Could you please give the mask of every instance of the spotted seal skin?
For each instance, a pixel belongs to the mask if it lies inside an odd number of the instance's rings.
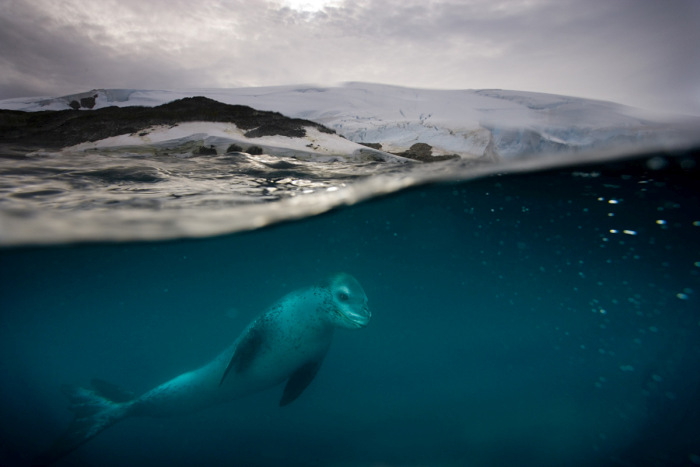
[[[232,345],[209,363],[195,370],[184,373],[154,388],[138,397],[106,382],[94,379],[91,390],[68,385],[63,388],[70,400],[75,417],[65,433],[46,451],[36,459],[35,465],[47,465],[63,457],[111,425],[131,416],[166,417],[191,412],[240,398],[272,387],[287,381],[279,405],[284,406],[298,398],[314,378],[330,346],[335,328],[358,329],[367,326],[371,317],[366,294],[357,280],[347,273],[338,273],[330,276],[317,285],[289,293],[251,323],[245,329]]]

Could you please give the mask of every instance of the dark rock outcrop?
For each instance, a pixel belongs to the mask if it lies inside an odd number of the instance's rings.
[[[217,151],[215,147],[213,146],[207,147],[201,146],[197,151],[198,156],[199,155],[217,155]]]
[[[34,147],[60,148],[88,141],[94,141],[118,135],[136,133],[155,125],[174,125],[190,121],[229,122],[244,130],[248,130],[245,136],[254,138],[269,135],[280,135],[294,137],[305,137],[305,127],[313,127],[325,133],[334,134],[334,131],[314,122],[301,119],[293,119],[276,112],[260,111],[246,106],[225,104],[203,97],[193,97],[178,100],[155,107],[108,107],[90,111],[76,110],[29,112],[0,110],[0,143],[21,144]],[[94,100],[85,102],[94,106]]]
[[[423,162],[434,162],[452,159],[459,159],[461,156],[454,154],[454,155],[432,156],[432,146],[425,143],[414,143],[408,150],[401,153],[397,153],[396,155]]]
[[[226,153],[243,152],[243,148],[237,144],[233,143],[227,148]]]
[[[411,146],[407,152],[412,158],[420,159],[430,157],[432,156],[432,148],[429,144],[423,143],[416,143]]]
[[[98,94],[94,94],[96,95],[84,97],[79,100],[75,99],[70,102],[69,105],[73,110],[78,110],[81,108],[93,109],[96,104],[96,99],[98,98]]]
[[[259,155],[263,154],[263,150],[261,147],[257,146],[250,146],[247,150],[246,152],[251,155]]]
[[[84,108],[91,109],[93,109],[96,103],[96,100],[98,96],[96,93],[94,96],[86,97],[80,99],[80,106]]]

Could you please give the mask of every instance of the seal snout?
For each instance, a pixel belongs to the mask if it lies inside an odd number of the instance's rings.
[[[356,327],[361,328],[367,326],[371,318],[371,311],[366,305],[357,311],[353,310],[349,310],[345,313],[345,317],[355,325]]]

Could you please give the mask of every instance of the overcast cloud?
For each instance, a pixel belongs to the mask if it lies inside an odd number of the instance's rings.
[[[303,83],[332,84],[348,81],[363,81],[431,88],[499,88],[547,92],[611,100],[640,107],[700,115],[700,0],[348,0],[335,0],[317,12],[293,10],[285,0],[60,0],[0,0],[0,98],[43,95],[60,95],[100,88],[156,89],[253,86]]]

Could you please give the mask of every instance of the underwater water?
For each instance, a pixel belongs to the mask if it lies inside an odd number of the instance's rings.
[[[140,394],[181,373],[204,364],[233,342],[249,321],[283,295],[339,270],[354,274],[367,292],[373,320],[362,330],[338,330],[320,372],[299,399],[287,407],[278,407],[281,387],[190,415],[163,419],[129,418],[105,431],[56,464],[62,466],[186,465],[305,466],[579,466],[590,465],[655,466],[700,464],[700,194],[696,156],[684,168],[674,164],[651,171],[645,159],[558,168],[532,173],[498,174],[475,180],[420,186],[323,214],[248,232],[194,240],[84,244],[0,249],[0,362],[4,377],[0,386],[0,466],[27,465],[65,429],[72,417],[61,384],[87,385],[96,376]]]

